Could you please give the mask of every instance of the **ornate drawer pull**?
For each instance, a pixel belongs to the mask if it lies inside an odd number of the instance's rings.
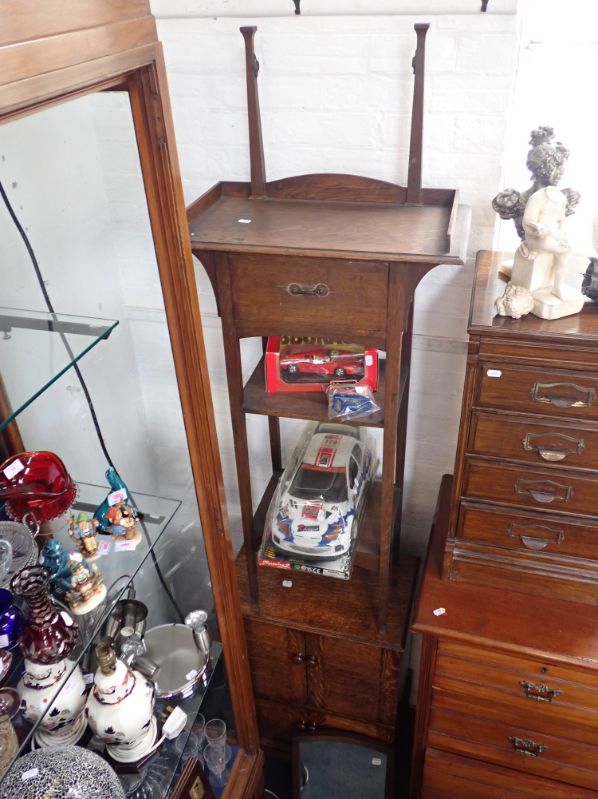
[[[318,661],[316,657],[314,656],[307,656],[305,659],[306,664],[309,666],[313,666],[317,665]]]
[[[524,450],[531,452],[536,452],[545,460],[551,462],[563,461],[568,455],[580,455],[585,448],[585,443],[583,438],[577,439],[561,433],[538,433],[536,434],[528,432],[522,440]],[[557,441],[562,442],[563,446],[558,446]]]
[[[510,523],[507,529],[507,536],[515,538],[519,538],[524,546],[531,550],[541,550],[550,544],[561,545],[565,539],[565,533],[561,530],[538,524],[533,526],[514,523]],[[535,530],[540,532],[540,536],[534,536],[520,532],[518,530],[531,532]],[[551,542],[550,537],[554,538]]]
[[[555,688],[551,688],[541,683],[537,684],[531,683],[525,680],[521,680],[519,684],[522,686],[526,697],[537,701],[548,702],[552,702],[553,698],[562,694],[563,692],[559,689]]]
[[[288,293],[294,296],[304,295],[313,296],[318,296],[322,297],[327,296],[330,292],[329,288],[326,284],[320,283],[312,287],[302,286],[296,283],[291,283],[287,289]]]
[[[573,495],[573,490],[571,486],[558,483],[551,480],[533,480],[517,479],[513,485],[515,493],[521,495],[529,495],[536,501],[544,504],[548,504],[557,501],[568,502]]]
[[[558,408],[579,407],[590,407],[596,399],[596,393],[594,389],[580,386],[572,383],[541,383],[535,382],[530,390],[532,399],[537,402],[551,404]],[[566,394],[551,393],[555,389],[565,389],[583,396],[578,398]]]
[[[299,664],[304,663],[305,659],[305,657],[303,653],[295,653],[293,654],[292,655],[292,661],[295,663]]]
[[[548,749],[548,745],[537,743],[529,739],[521,739],[515,736],[509,736],[508,739],[512,744],[514,751],[523,755],[533,757],[537,757],[544,751]]]

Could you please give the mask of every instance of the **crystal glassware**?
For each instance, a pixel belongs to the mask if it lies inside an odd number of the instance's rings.
[[[208,744],[204,750],[203,755],[204,761],[213,776],[212,783],[215,787],[221,787],[225,785],[228,777],[227,762],[230,755],[230,747],[227,754],[227,747],[224,745],[221,746],[212,744]]]
[[[211,719],[205,724],[204,733],[207,746],[212,746],[218,748],[224,749],[226,742],[226,736],[227,730],[226,723],[221,719]]]

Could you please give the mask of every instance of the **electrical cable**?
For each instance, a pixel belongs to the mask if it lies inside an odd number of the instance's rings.
[[[29,255],[33,268],[47,307],[55,322],[59,321],[52,303],[36,256],[30,241],[14,210],[1,181],[0,182],[0,195]],[[102,451],[109,466],[118,473],[107,448],[89,390],[77,362],[73,362],[73,366],[87,403],[95,431]],[[167,596],[177,613],[181,622],[184,622],[184,615],[165,581],[156,557],[149,534],[143,520],[139,519],[140,524],[147,542],[156,573]],[[58,330],[59,336],[72,362],[75,357],[64,332]],[[135,501],[127,486],[127,492],[134,503]]]

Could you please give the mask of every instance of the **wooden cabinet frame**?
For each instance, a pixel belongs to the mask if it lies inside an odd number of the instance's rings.
[[[0,123],[82,95],[113,88],[124,90],[129,94],[186,431],[218,621],[223,646],[240,750],[225,797],[252,797],[259,789],[263,759],[259,742],[227,513],[199,308],[162,53],[148,0],[129,0],[124,4],[105,0],[51,0],[42,4],[33,0],[0,0]]]

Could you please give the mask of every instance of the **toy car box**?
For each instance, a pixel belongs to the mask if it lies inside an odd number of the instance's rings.
[[[346,378],[371,387],[375,392],[378,381],[378,354],[376,349],[365,349],[360,345],[341,342],[333,342],[329,339],[313,337],[271,336],[268,340],[265,356],[265,368],[266,388],[267,392],[311,392],[322,391],[331,381]]]

